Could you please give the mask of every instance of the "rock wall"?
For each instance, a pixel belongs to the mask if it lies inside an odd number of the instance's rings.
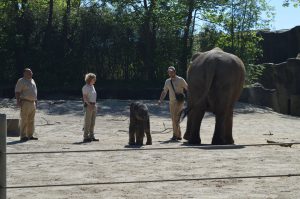
[[[285,62],[278,64],[265,64],[265,69],[259,81],[260,84],[255,84],[249,87],[250,88],[245,88],[241,97],[241,101],[243,101],[259,105],[271,107],[276,111],[284,114],[288,114],[296,116],[300,116],[300,59],[294,58],[290,58]]]
[[[262,45],[263,49],[263,58],[258,62],[261,63],[278,63],[285,62],[287,59],[292,57],[296,57],[299,52],[300,54],[300,26],[297,26],[289,30],[269,31],[261,31],[257,34],[263,37]]]

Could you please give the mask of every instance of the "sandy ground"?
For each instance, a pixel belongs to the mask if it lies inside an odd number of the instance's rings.
[[[7,154],[7,191],[8,199],[22,199],[117,198],[260,198],[300,198],[300,144],[295,144],[290,147],[284,147],[277,145],[258,145],[270,142],[300,143],[300,118],[275,113],[269,109],[241,103],[235,105],[233,133],[236,145],[229,147],[210,146],[214,125],[214,118],[212,114],[206,114],[201,127],[202,146],[190,147],[183,142],[169,142],[172,135],[167,102],[159,108],[154,101],[144,101],[149,108],[153,145],[133,149],[128,147],[129,101],[107,100],[98,102],[99,109],[95,129],[96,136],[101,141],[82,144],[82,128],[83,118],[82,105],[80,101],[39,101],[36,117],[36,135],[40,140],[20,143],[18,137],[7,137],[7,152],[73,151],[98,150],[93,152],[22,154]],[[14,101],[7,99],[0,99],[0,112],[7,114],[7,118],[18,118],[19,114]],[[91,185],[24,188],[12,188],[18,186],[81,184],[86,183]],[[186,121],[181,124],[183,133],[185,131]],[[299,176],[279,176],[293,174]],[[90,183],[103,183],[96,185]]]

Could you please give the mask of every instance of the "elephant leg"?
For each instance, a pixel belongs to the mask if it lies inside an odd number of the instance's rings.
[[[137,128],[136,135],[136,145],[143,145],[144,131],[144,126],[141,124],[139,124]],[[141,122],[140,120],[139,122]]]
[[[212,140],[212,144],[215,145],[221,145],[230,144],[234,144],[234,141],[232,135],[233,115],[233,105],[227,105],[228,108],[224,109],[220,112],[217,112],[216,115],[216,121],[214,135]],[[226,108],[226,105],[224,105],[225,106]]]
[[[191,114],[190,114],[188,119],[191,120],[190,128],[189,132],[190,131],[189,139],[188,143],[191,144],[201,144],[200,133],[200,128],[203,117],[205,113],[205,111],[200,109],[195,109],[191,111]]]
[[[225,137],[225,132],[226,120],[226,116],[225,112],[220,112],[222,113],[215,113],[216,120],[215,124],[215,128],[213,137],[212,142],[213,145],[222,145],[226,144]]]
[[[149,119],[148,119],[145,124],[145,131],[147,139],[146,145],[152,145],[152,138],[150,132],[150,123]]]
[[[132,118],[130,118],[129,133],[129,145],[135,145],[135,141],[136,127],[136,120]]]
[[[228,113],[225,119],[225,137],[224,135],[225,139],[225,144],[234,144],[234,142],[232,134],[233,118],[233,107],[232,110],[229,112]]]

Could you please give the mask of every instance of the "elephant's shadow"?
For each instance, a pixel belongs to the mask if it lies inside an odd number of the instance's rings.
[[[128,144],[123,147],[125,148],[134,149],[138,149],[143,147],[145,145],[130,145]]]
[[[159,141],[159,143],[164,144],[174,143],[178,143],[181,141],[176,140],[168,139],[170,140],[163,141]]]
[[[242,149],[246,147],[243,145],[218,145],[204,144],[196,145],[188,144],[188,142],[186,142],[182,143],[182,146],[189,147],[190,147],[206,150],[216,150],[233,149]]]

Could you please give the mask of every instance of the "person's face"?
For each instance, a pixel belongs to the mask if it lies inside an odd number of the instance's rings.
[[[27,79],[32,79],[33,74],[31,70],[27,70],[25,71],[24,72],[24,77]]]
[[[90,85],[94,85],[96,81],[96,79],[95,78],[91,79],[90,84]]]
[[[176,72],[172,70],[168,70],[168,73],[169,77],[173,78],[174,76],[175,78]]]

